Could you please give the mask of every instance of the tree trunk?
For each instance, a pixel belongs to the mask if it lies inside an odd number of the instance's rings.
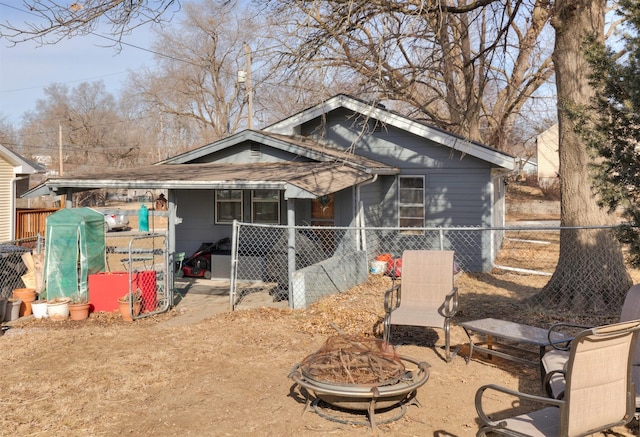
[[[589,157],[586,146],[574,129],[575,120],[571,116],[571,110],[582,110],[590,104],[595,90],[588,84],[590,68],[584,56],[581,45],[587,35],[596,35],[602,41],[604,37],[605,0],[557,0],[552,24],[556,32],[556,38],[553,56],[557,84],[559,135],[559,169],[561,184],[561,226],[568,227],[610,225],[615,223],[615,217],[599,207],[589,176]],[[566,310],[583,311],[615,311],[619,310],[627,290],[632,284],[618,243],[610,230],[566,229],[561,232],[559,262],[551,279],[536,299],[547,304],[551,302]]]

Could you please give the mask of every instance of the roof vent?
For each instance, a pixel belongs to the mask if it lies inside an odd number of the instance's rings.
[[[250,146],[250,157],[253,158],[260,158],[261,154],[261,146],[260,144],[252,143]]]

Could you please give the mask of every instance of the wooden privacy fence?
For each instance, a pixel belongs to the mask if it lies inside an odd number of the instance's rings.
[[[16,222],[15,239],[17,240],[35,237],[39,234],[45,237],[46,227],[46,218],[52,214],[59,210],[59,208],[46,208],[42,209],[22,209],[16,210]]]

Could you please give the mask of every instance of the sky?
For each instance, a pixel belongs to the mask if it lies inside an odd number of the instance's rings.
[[[10,43],[4,39],[0,39],[0,116],[18,128],[24,113],[35,109],[37,100],[45,97],[42,89],[53,83],[64,84],[71,89],[83,82],[103,81],[107,91],[117,96],[122,85],[128,76],[128,71],[135,71],[146,67],[153,68],[153,53],[146,51],[152,47],[153,33],[150,24],[137,29],[130,35],[124,37],[124,42],[141,48],[124,45],[119,53],[114,47],[107,47],[110,41],[93,35],[81,36],[63,40],[53,45],[38,46],[37,42],[26,42],[10,47]],[[0,0],[0,21],[21,22],[34,17],[26,12],[22,3],[12,0]]]

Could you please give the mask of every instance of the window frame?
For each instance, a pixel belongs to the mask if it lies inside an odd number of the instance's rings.
[[[251,222],[261,224],[280,224],[281,220],[281,194],[280,190],[274,189],[258,189],[256,190],[251,190],[250,196],[251,198]],[[275,221],[259,221],[255,219],[256,209],[256,203],[276,203],[276,216]],[[258,192],[270,192],[272,191],[277,194],[277,200],[269,199],[264,199],[256,198],[255,193]]]
[[[242,222],[244,211],[244,194],[243,190],[233,189],[216,189],[214,197],[215,209],[215,224],[229,224],[233,223],[233,220],[236,219]],[[221,209],[219,205],[222,203],[240,203],[240,217],[229,220],[223,220],[218,217],[222,208]],[[240,192],[240,199],[219,199],[218,195],[221,192],[226,192],[224,191],[235,192]]]
[[[426,219],[426,179],[425,175],[398,175],[397,196],[398,201],[397,205],[398,221],[398,228],[424,228]],[[410,202],[404,203],[402,201],[402,179],[412,179],[421,180],[422,184],[421,191],[422,189],[421,203],[414,203]],[[422,222],[420,226],[402,226],[402,220],[417,220],[419,217],[404,217],[402,214],[402,208],[422,208],[422,216],[421,218]],[[412,234],[416,232],[406,231],[400,231],[405,234],[411,233]],[[403,188],[406,189],[416,189],[414,188]]]

